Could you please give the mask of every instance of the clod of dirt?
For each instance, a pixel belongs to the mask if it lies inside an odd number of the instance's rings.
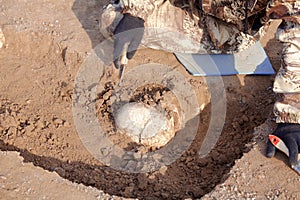
[[[58,118],[54,118],[53,121],[54,125],[57,127],[62,126],[64,124],[64,120]]]

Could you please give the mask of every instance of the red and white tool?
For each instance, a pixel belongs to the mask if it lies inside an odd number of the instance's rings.
[[[289,151],[287,147],[283,141],[278,137],[274,135],[269,135],[269,139],[271,142],[276,148],[280,150],[284,153],[289,157]],[[298,154],[298,160],[300,160],[300,154]]]

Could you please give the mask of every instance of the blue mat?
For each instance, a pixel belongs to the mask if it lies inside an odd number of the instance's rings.
[[[259,41],[247,49],[238,53],[234,54],[187,54],[175,53],[176,56],[180,63],[194,76],[212,76],[223,75],[246,74],[268,75],[272,75],[275,73],[271,64],[263,48]]]

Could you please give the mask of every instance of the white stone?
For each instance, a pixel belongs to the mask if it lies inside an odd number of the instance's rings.
[[[115,119],[116,125],[119,131],[127,135],[134,141],[141,144],[157,147],[165,145],[169,140],[173,138],[175,134],[174,127],[174,122],[173,118],[168,119],[165,112],[157,109],[153,107],[147,106],[141,103],[128,103],[123,106],[117,111]]]
[[[5,38],[1,28],[0,29],[0,49],[4,46],[5,40]]]

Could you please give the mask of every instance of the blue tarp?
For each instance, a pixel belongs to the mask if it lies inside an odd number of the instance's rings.
[[[177,58],[181,63],[189,72],[191,74],[195,76],[210,76],[223,75],[246,74],[271,75],[275,73],[269,59],[259,41],[253,45],[247,49],[238,53],[234,54],[187,54],[175,53]]]

